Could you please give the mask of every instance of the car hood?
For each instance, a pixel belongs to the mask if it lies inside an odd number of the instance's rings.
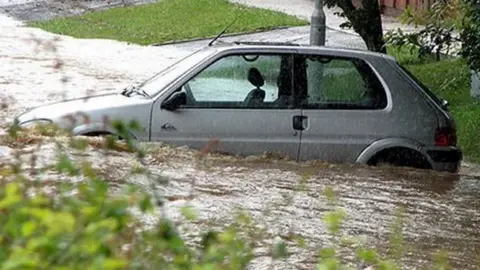
[[[17,117],[19,124],[38,119],[47,119],[56,122],[61,118],[66,116],[80,113],[89,115],[93,113],[100,112],[107,114],[118,110],[119,108],[145,104],[150,102],[151,100],[136,96],[129,97],[119,94],[105,94],[103,95],[99,95],[79,98],[57,102],[40,106],[32,109],[24,113]]]

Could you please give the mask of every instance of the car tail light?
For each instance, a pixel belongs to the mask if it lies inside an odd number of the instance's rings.
[[[435,138],[435,145],[438,146],[456,146],[457,141],[456,132],[455,128],[449,127],[447,128],[438,128],[436,129]]]

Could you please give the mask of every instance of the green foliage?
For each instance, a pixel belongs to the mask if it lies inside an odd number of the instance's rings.
[[[433,54],[438,62],[441,58],[442,54],[447,55],[451,53],[455,45],[461,44],[459,54],[467,60],[468,67],[472,70],[476,71],[480,71],[480,5],[477,0],[444,0],[435,2],[429,10],[425,11],[415,11],[409,6],[400,17],[401,22],[405,24],[421,25],[420,30],[412,32],[404,32],[400,29],[389,31],[385,36],[385,40],[388,45],[399,47],[406,47],[417,53],[419,58],[429,57]]]
[[[469,10],[470,22],[461,33],[461,39],[463,40],[461,52],[462,56],[467,59],[467,63],[471,70],[478,72],[480,72],[480,3],[476,0],[466,0],[467,4],[475,5],[472,9]]]
[[[473,103],[456,106],[451,106],[451,111],[455,118],[457,122],[458,143],[466,155],[465,159],[473,162],[480,163],[480,140],[478,140],[478,134],[480,134],[480,117],[478,117],[480,114],[480,104],[471,102]]]
[[[29,25],[55,33],[73,36],[79,38],[104,38],[130,42],[144,45],[195,38],[212,37],[216,35],[238,15],[238,19],[226,33],[243,32],[257,30],[270,29],[280,26],[291,26],[308,25],[307,21],[279,12],[233,4],[226,0],[164,0],[150,4],[118,8],[89,13],[79,16],[34,22]]]
[[[442,0],[432,4],[431,8],[426,11],[415,11],[412,7],[408,6],[402,15],[399,17],[401,22],[405,24],[414,24],[417,28],[420,24],[422,26],[418,31],[410,32],[405,32],[400,29],[390,30],[385,36],[386,43],[393,46],[402,47],[407,47],[416,52],[419,58],[428,57],[433,54],[438,62],[441,58],[442,54],[449,54],[456,43],[461,41],[454,32],[463,28],[465,24],[468,7],[460,0]]]

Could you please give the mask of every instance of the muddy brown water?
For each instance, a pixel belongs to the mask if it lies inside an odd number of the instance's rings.
[[[398,208],[404,208],[402,228],[406,252],[402,260],[403,269],[419,269],[432,261],[433,255],[440,250],[448,252],[450,264],[454,269],[478,269],[480,254],[480,177],[474,173],[464,174],[464,169],[459,175],[401,168],[374,168],[365,166],[298,163],[275,160],[255,159],[244,159],[225,156],[212,156],[199,163],[194,157],[196,152],[187,149],[162,146],[146,156],[146,167],[157,175],[161,175],[168,179],[168,184],[163,184],[140,177],[129,176],[128,171],[136,161],[132,154],[115,152],[101,163],[97,162],[103,153],[92,148],[85,155],[72,154],[72,157],[90,159],[99,169],[103,169],[113,187],[126,182],[137,184],[166,198],[164,210],[169,217],[178,222],[180,232],[189,241],[197,243],[199,234],[209,227],[221,227],[233,222],[236,210],[240,209],[249,212],[264,238],[271,240],[275,238],[291,239],[292,233],[306,240],[306,248],[297,248],[293,240],[288,242],[292,256],[283,262],[271,262],[266,255],[271,242],[266,241],[256,249],[256,259],[252,262],[251,269],[303,269],[313,269],[319,249],[335,242],[328,234],[322,216],[332,209],[323,193],[326,187],[332,187],[336,194],[336,204],[347,214],[341,230],[344,235],[364,238],[365,245],[386,252]],[[51,145],[47,144],[35,152],[38,156],[38,166],[46,166],[56,155]],[[191,222],[182,218],[180,208],[186,205],[192,206],[199,215],[198,221]],[[154,225],[159,217],[159,213],[141,216],[146,225]],[[340,257],[349,260],[353,253],[352,249],[340,248]],[[24,150],[34,150],[34,146],[29,146]],[[158,144],[148,144],[150,149]],[[473,172],[472,164],[467,169]],[[27,153],[24,160],[30,160]]]
[[[326,199],[321,195],[325,187],[330,186],[337,192],[338,206],[344,209],[347,215],[343,228],[344,233],[355,236],[367,236],[369,244],[384,249],[398,207],[405,207],[403,231],[409,253],[405,256],[404,269],[413,269],[424,265],[424,261],[430,261],[432,254],[439,250],[443,250],[449,253],[451,265],[456,269],[477,269],[480,249],[480,204],[479,200],[480,184],[477,177],[436,173],[424,171],[394,168],[372,168],[357,166],[301,166],[281,163],[276,164],[262,163],[212,167],[209,174],[189,175],[196,180],[196,194],[191,203],[201,211],[217,217],[231,211],[231,207],[237,205],[266,220],[276,234],[287,236],[291,229],[305,238],[311,247],[318,247],[329,243],[321,217],[328,209]],[[308,269],[312,267],[310,258],[315,255],[314,248],[309,252],[299,251],[291,266]],[[304,174],[310,175],[301,192],[297,188]],[[268,209],[273,205],[274,210]]]

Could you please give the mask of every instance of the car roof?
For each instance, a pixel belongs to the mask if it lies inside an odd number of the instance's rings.
[[[300,52],[310,52],[313,50],[319,52],[323,52],[331,54],[333,53],[337,53],[341,56],[350,56],[363,58],[364,57],[377,57],[384,58],[390,60],[395,61],[394,57],[386,54],[359,49],[329,46],[323,46],[303,44],[292,43],[286,42],[259,42],[243,41],[227,42],[221,41],[209,47],[219,51],[226,51],[245,48],[262,50],[270,48],[277,50],[289,50],[294,49]]]

